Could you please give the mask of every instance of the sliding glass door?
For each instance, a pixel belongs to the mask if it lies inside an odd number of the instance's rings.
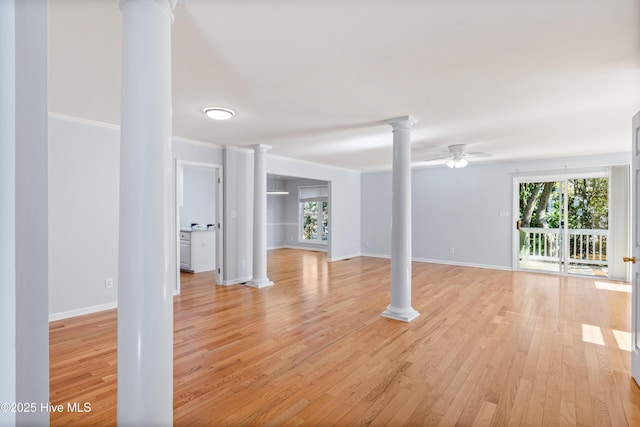
[[[567,267],[569,273],[588,275],[607,276],[608,208],[608,178],[604,177],[596,178],[579,178],[567,180],[567,192],[568,206],[567,213],[568,235],[568,251]]]
[[[519,199],[519,216],[517,225],[518,269],[527,270],[603,276],[607,276],[608,198],[608,178],[603,176],[572,178],[553,180],[524,180],[518,183]]]
[[[530,181],[520,183],[519,187],[520,201],[519,199],[520,211],[518,224],[519,236],[519,268],[529,270],[563,272],[563,255],[562,251],[564,204],[562,181]]]

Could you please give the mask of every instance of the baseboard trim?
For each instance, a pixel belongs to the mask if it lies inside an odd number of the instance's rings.
[[[334,262],[338,261],[345,260],[362,256],[363,255],[359,253],[355,253],[355,254],[344,255],[339,257],[332,258],[328,258],[329,263],[330,262]]]
[[[225,280],[219,285],[224,286],[228,286],[245,283],[250,281],[253,278],[250,276],[246,276],[248,277],[238,278],[229,280]]]
[[[471,263],[459,262],[455,261],[441,260],[421,258],[412,258],[412,261],[426,263],[448,265],[465,267],[476,268],[490,269],[494,270],[509,271],[514,271],[511,267],[500,266]],[[364,253],[360,256],[372,257],[377,258],[390,259],[390,256],[385,254],[376,254]]]
[[[430,263],[437,264],[457,266],[475,268],[489,269],[493,270],[510,271],[514,270],[510,267],[491,265],[480,264],[460,262],[451,261],[443,260],[439,260],[419,258],[414,258],[411,260],[418,262]]]
[[[282,246],[278,246],[268,247],[267,250],[284,249],[306,250],[310,251],[323,252],[327,252],[327,249],[322,247],[318,248],[314,247],[288,245],[284,245]]]
[[[112,309],[117,308],[117,301],[112,302],[99,305],[92,306],[61,312],[49,314],[49,322],[65,319],[98,312]]]
[[[390,256],[388,255],[382,254],[366,253],[362,253],[358,256],[377,258],[390,259]]]

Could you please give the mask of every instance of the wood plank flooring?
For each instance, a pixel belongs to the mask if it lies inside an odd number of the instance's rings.
[[[421,315],[408,325],[379,316],[389,303],[389,260],[363,257],[328,264],[323,253],[282,249],[269,252],[269,277],[276,285],[259,290],[239,285],[224,287],[213,285],[213,274],[182,274],[182,294],[175,299],[174,330],[174,426],[208,425],[388,425],[495,426],[532,425],[640,425],[640,390],[630,377],[630,285],[593,279],[501,271],[419,263],[413,263],[413,306]],[[55,403],[90,402],[91,413],[52,413],[51,426],[116,425],[116,310],[50,323],[51,402]]]

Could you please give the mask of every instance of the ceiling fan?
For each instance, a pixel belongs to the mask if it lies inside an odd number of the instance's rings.
[[[491,156],[491,154],[480,152],[472,152],[466,151],[466,144],[456,144],[447,146],[448,152],[440,151],[438,152],[426,153],[428,155],[418,160],[424,162],[448,159],[446,165],[451,168],[462,168],[468,165],[467,158],[476,157],[478,158]]]

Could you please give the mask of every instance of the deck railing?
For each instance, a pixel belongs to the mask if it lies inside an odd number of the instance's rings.
[[[568,240],[569,262],[575,264],[598,265],[607,266],[607,244],[608,230],[568,229]],[[530,260],[549,261],[557,261],[560,254],[561,237],[560,229],[521,227],[520,248],[521,255]]]

